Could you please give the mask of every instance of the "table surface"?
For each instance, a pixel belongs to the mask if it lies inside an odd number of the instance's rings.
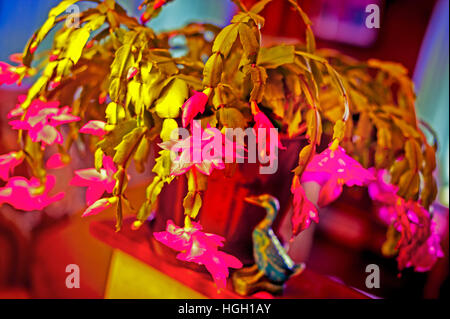
[[[227,289],[219,293],[209,274],[202,266],[180,261],[175,258],[176,252],[154,240],[151,229],[147,226],[135,231],[131,230],[132,218],[124,219],[124,225],[120,232],[115,233],[114,221],[110,220],[91,222],[90,231],[92,235],[101,241],[132,256],[202,294],[210,298],[221,298],[226,299],[243,298],[233,292],[231,286],[231,280],[229,280]],[[301,274],[289,279],[285,286],[285,290],[282,296],[273,296],[262,291],[248,298],[300,298],[319,299],[323,298],[338,299],[342,298],[349,299],[364,299],[370,297],[329,277],[317,273],[308,268]]]

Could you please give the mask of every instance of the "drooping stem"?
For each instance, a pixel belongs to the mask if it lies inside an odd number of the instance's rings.
[[[118,167],[118,170],[115,175],[116,181],[116,186],[114,187],[113,194],[118,197],[117,218],[116,231],[120,230],[122,225],[123,211],[122,203],[124,195],[125,187],[124,187],[127,176],[127,172],[126,171],[133,154],[137,149],[141,141],[145,136],[147,129],[143,128],[141,133],[139,137],[134,144],[128,153],[125,159],[123,164]]]
[[[436,132],[428,123],[423,120],[419,120],[419,124],[426,128],[427,131],[432,135],[433,139],[433,144],[436,150],[437,150],[439,146],[437,133]]]

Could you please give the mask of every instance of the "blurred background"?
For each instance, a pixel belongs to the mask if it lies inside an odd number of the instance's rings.
[[[319,47],[333,48],[358,59],[374,58],[402,63],[409,71],[414,80],[417,92],[417,110],[420,118],[426,121],[437,132],[439,139],[439,157],[437,173],[440,191],[437,202],[434,206],[446,256],[428,273],[415,273],[408,270],[399,279],[395,259],[385,259],[380,254],[380,246],[384,239],[386,227],[377,221],[370,211],[366,194],[360,190],[349,191],[331,207],[321,213],[321,222],[316,228],[308,260],[309,267],[315,271],[377,296],[390,298],[413,297],[435,298],[448,293],[448,245],[449,121],[449,0],[298,0],[300,4],[312,19]],[[71,201],[50,208],[42,213],[18,213],[6,205],[0,206],[0,298],[12,297],[59,298],[103,298],[112,249],[93,238],[89,233],[87,220],[80,220],[78,211],[83,208],[83,193],[72,189],[66,197]],[[30,36],[44,22],[49,10],[59,2],[58,0],[22,0],[18,1],[0,0],[0,61],[8,61],[11,54],[21,52]],[[178,0],[167,5],[166,10],[148,25],[158,30],[167,30],[194,21],[207,22],[222,26],[228,23],[236,9],[230,0]],[[263,12],[266,22],[263,32],[266,37],[291,38],[302,38],[304,33],[295,14],[285,0],[274,0]],[[6,114],[16,102],[17,95],[26,92],[28,83],[21,86],[0,86],[0,155],[13,150],[15,139],[7,129]],[[70,263],[85,264],[81,288],[69,290],[65,287],[65,266]],[[373,263],[380,265],[382,276],[380,289],[368,290],[365,286],[365,265]],[[367,4],[377,4],[381,10],[380,29],[369,29],[365,27],[366,8]],[[138,17],[138,0],[117,1]],[[349,206],[346,195],[359,198],[360,204]],[[69,171],[62,171],[61,177],[70,178]],[[246,0],[249,5],[256,1]],[[90,6],[86,1],[81,6]]]

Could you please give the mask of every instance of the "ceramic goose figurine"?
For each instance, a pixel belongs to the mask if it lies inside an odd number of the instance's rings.
[[[289,257],[281,243],[273,231],[272,225],[279,210],[279,201],[274,197],[267,194],[258,196],[252,197],[247,197],[245,200],[250,203],[263,207],[266,211],[266,216],[255,228],[252,234],[253,244],[253,253],[256,264],[234,273],[233,280],[235,291],[242,295],[247,295],[260,290],[266,290],[272,293],[282,293],[284,282],[290,278],[293,274],[298,274],[304,270],[305,264],[297,264]]]

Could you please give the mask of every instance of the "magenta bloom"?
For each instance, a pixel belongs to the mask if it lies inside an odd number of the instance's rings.
[[[55,127],[68,123],[78,121],[80,120],[80,118],[71,114],[71,109],[67,106],[59,108],[59,101],[45,102],[37,99],[32,102],[26,115],[24,120],[14,120],[9,122],[13,129],[17,129],[28,130],[30,138],[34,142],[41,142],[45,145],[62,144],[63,140],[62,134]],[[22,115],[23,113],[17,107],[11,111],[9,115],[11,117]]]
[[[256,137],[261,130],[265,130],[266,138],[266,149],[268,149],[270,141],[271,136],[270,134],[270,130],[275,128],[272,123],[269,119],[259,108],[256,103],[254,100],[251,104],[251,109],[254,119],[255,123],[254,128]],[[278,140],[278,148],[281,149],[287,149],[282,145],[280,140]]]
[[[101,137],[105,135],[107,133],[105,129],[106,123],[102,121],[95,120],[91,120],[82,127],[79,131],[80,133],[89,134]]]
[[[410,267],[414,267],[415,271],[422,272],[430,270],[437,260],[444,256],[440,244],[440,237],[436,231],[436,227],[429,212],[419,204],[413,201],[406,201],[397,195],[398,187],[389,183],[389,173],[385,170],[378,170],[371,168],[370,170],[377,176],[376,180],[368,185],[369,194],[373,200],[383,204],[378,213],[380,219],[388,225],[393,225],[400,234],[400,238],[397,244],[398,254],[397,261],[399,270]]]
[[[322,186],[319,196],[318,205],[322,207],[328,205],[339,197],[343,189],[343,184],[350,187],[355,185],[359,186],[363,186],[376,179],[373,175],[366,169],[361,166],[356,160],[345,154],[345,150],[339,146],[336,150],[327,149],[321,153],[314,156],[308,165],[302,177],[302,182],[314,181]]]
[[[64,161],[63,162],[63,158],[62,154],[58,153],[56,153],[49,158],[46,163],[46,168],[49,169],[59,169],[64,167],[68,164]]]
[[[201,129],[200,121],[192,121],[192,135],[182,140],[165,142],[158,144],[162,148],[174,152],[176,158],[172,159],[171,175],[179,176],[194,168],[203,174],[210,175],[214,169],[225,169],[225,162],[231,162],[239,156],[239,152],[243,152],[243,147],[231,141],[228,141],[224,135],[216,128],[209,127],[205,130]],[[233,154],[228,154],[225,149],[228,142],[228,146],[233,147]]]
[[[397,230],[401,233],[401,237],[397,245],[399,252],[397,259],[399,270],[409,267],[414,267],[415,271],[422,272],[430,270],[437,260],[439,258],[443,257],[444,255],[440,246],[440,237],[436,231],[436,227],[430,216],[429,212],[417,203],[412,201],[405,202],[399,200],[396,211],[397,215],[394,224]]]
[[[0,87],[3,83],[8,85],[16,83],[19,80],[20,76],[14,71],[15,67],[8,64],[0,61]]]
[[[388,205],[395,205],[397,201],[398,196],[396,194],[398,190],[398,187],[389,183],[390,175],[388,171],[384,169],[378,170],[372,167],[368,170],[377,178],[373,182],[369,183],[368,187],[368,191],[370,196],[373,200],[381,202]]]
[[[307,198],[303,188],[300,183],[298,177],[294,177],[291,188],[291,192],[294,196],[293,201],[293,214],[291,220],[293,233],[293,237],[309,227],[312,220],[317,223],[319,222],[319,217],[318,212],[314,204]]]
[[[166,231],[154,233],[154,237],[163,244],[181,253],[177,254],[177,258],[184,261],[193,262],[205,266],[212,276],[218,288],[221,289],[226,287],[226,279],[229,274],[228,268],[241,268],[242,264],[238,259],[217,249],[223,245],[224,238],[217,235],[203,232],[200,224],[193,222],[191,227],[182,228],[177,226],[169,219],[167,223]]]
[[[29,180],[24,177],[13,177],[9,179],[7,184],[2,188],[0,188],[0,205],[6,203],[19,210],[28,211],[38,211],[43,209],[54,202],[61,200],[64,196],[63,191],[53,196],[49,196],[49,192],[55,186],[55,177],[51,175],[47,175],[46,182],[42,191],[40,181],[33,177]]]
[[[432,233],[424,242],[420,243],[415,242],[411,244],[405,248],[400,250],[398,258],[399,267],[414,267],[414,270],[418,272],[424,272],[428,271],[433,267],[436,262],[438,258],[444,257],[444,254],[441,248],[440,243],[440,237],[435,231],[433,222],[432,229]]]
[[[187,127],[191,122],[197,114],[205,112],[204,111],[209,98],[207,94],[200,92],[194,91],[194,95],[189,98],[182,106],[183,111],[182,114],[182,123],[183,127]]]
[[[19,165],[23,162],[24,158],[23,153],[22,155],[18,152],[10,152],[10,153],[2,155],[0,155],[0,178],[6,181],[9,179],[9,175],[13,172],[14,168]]]
[[[112,193],[116,182],[113,177],[117,170],[113,162],[112,158],[108,156],[103,156],[103,167],[99,172],[94,168],[83,169],[75,171],[75,175],[69,184],[82,187],[87,187],[86,196],[86,201],[87,205],[91,205],[95,203],[105,192]]]

